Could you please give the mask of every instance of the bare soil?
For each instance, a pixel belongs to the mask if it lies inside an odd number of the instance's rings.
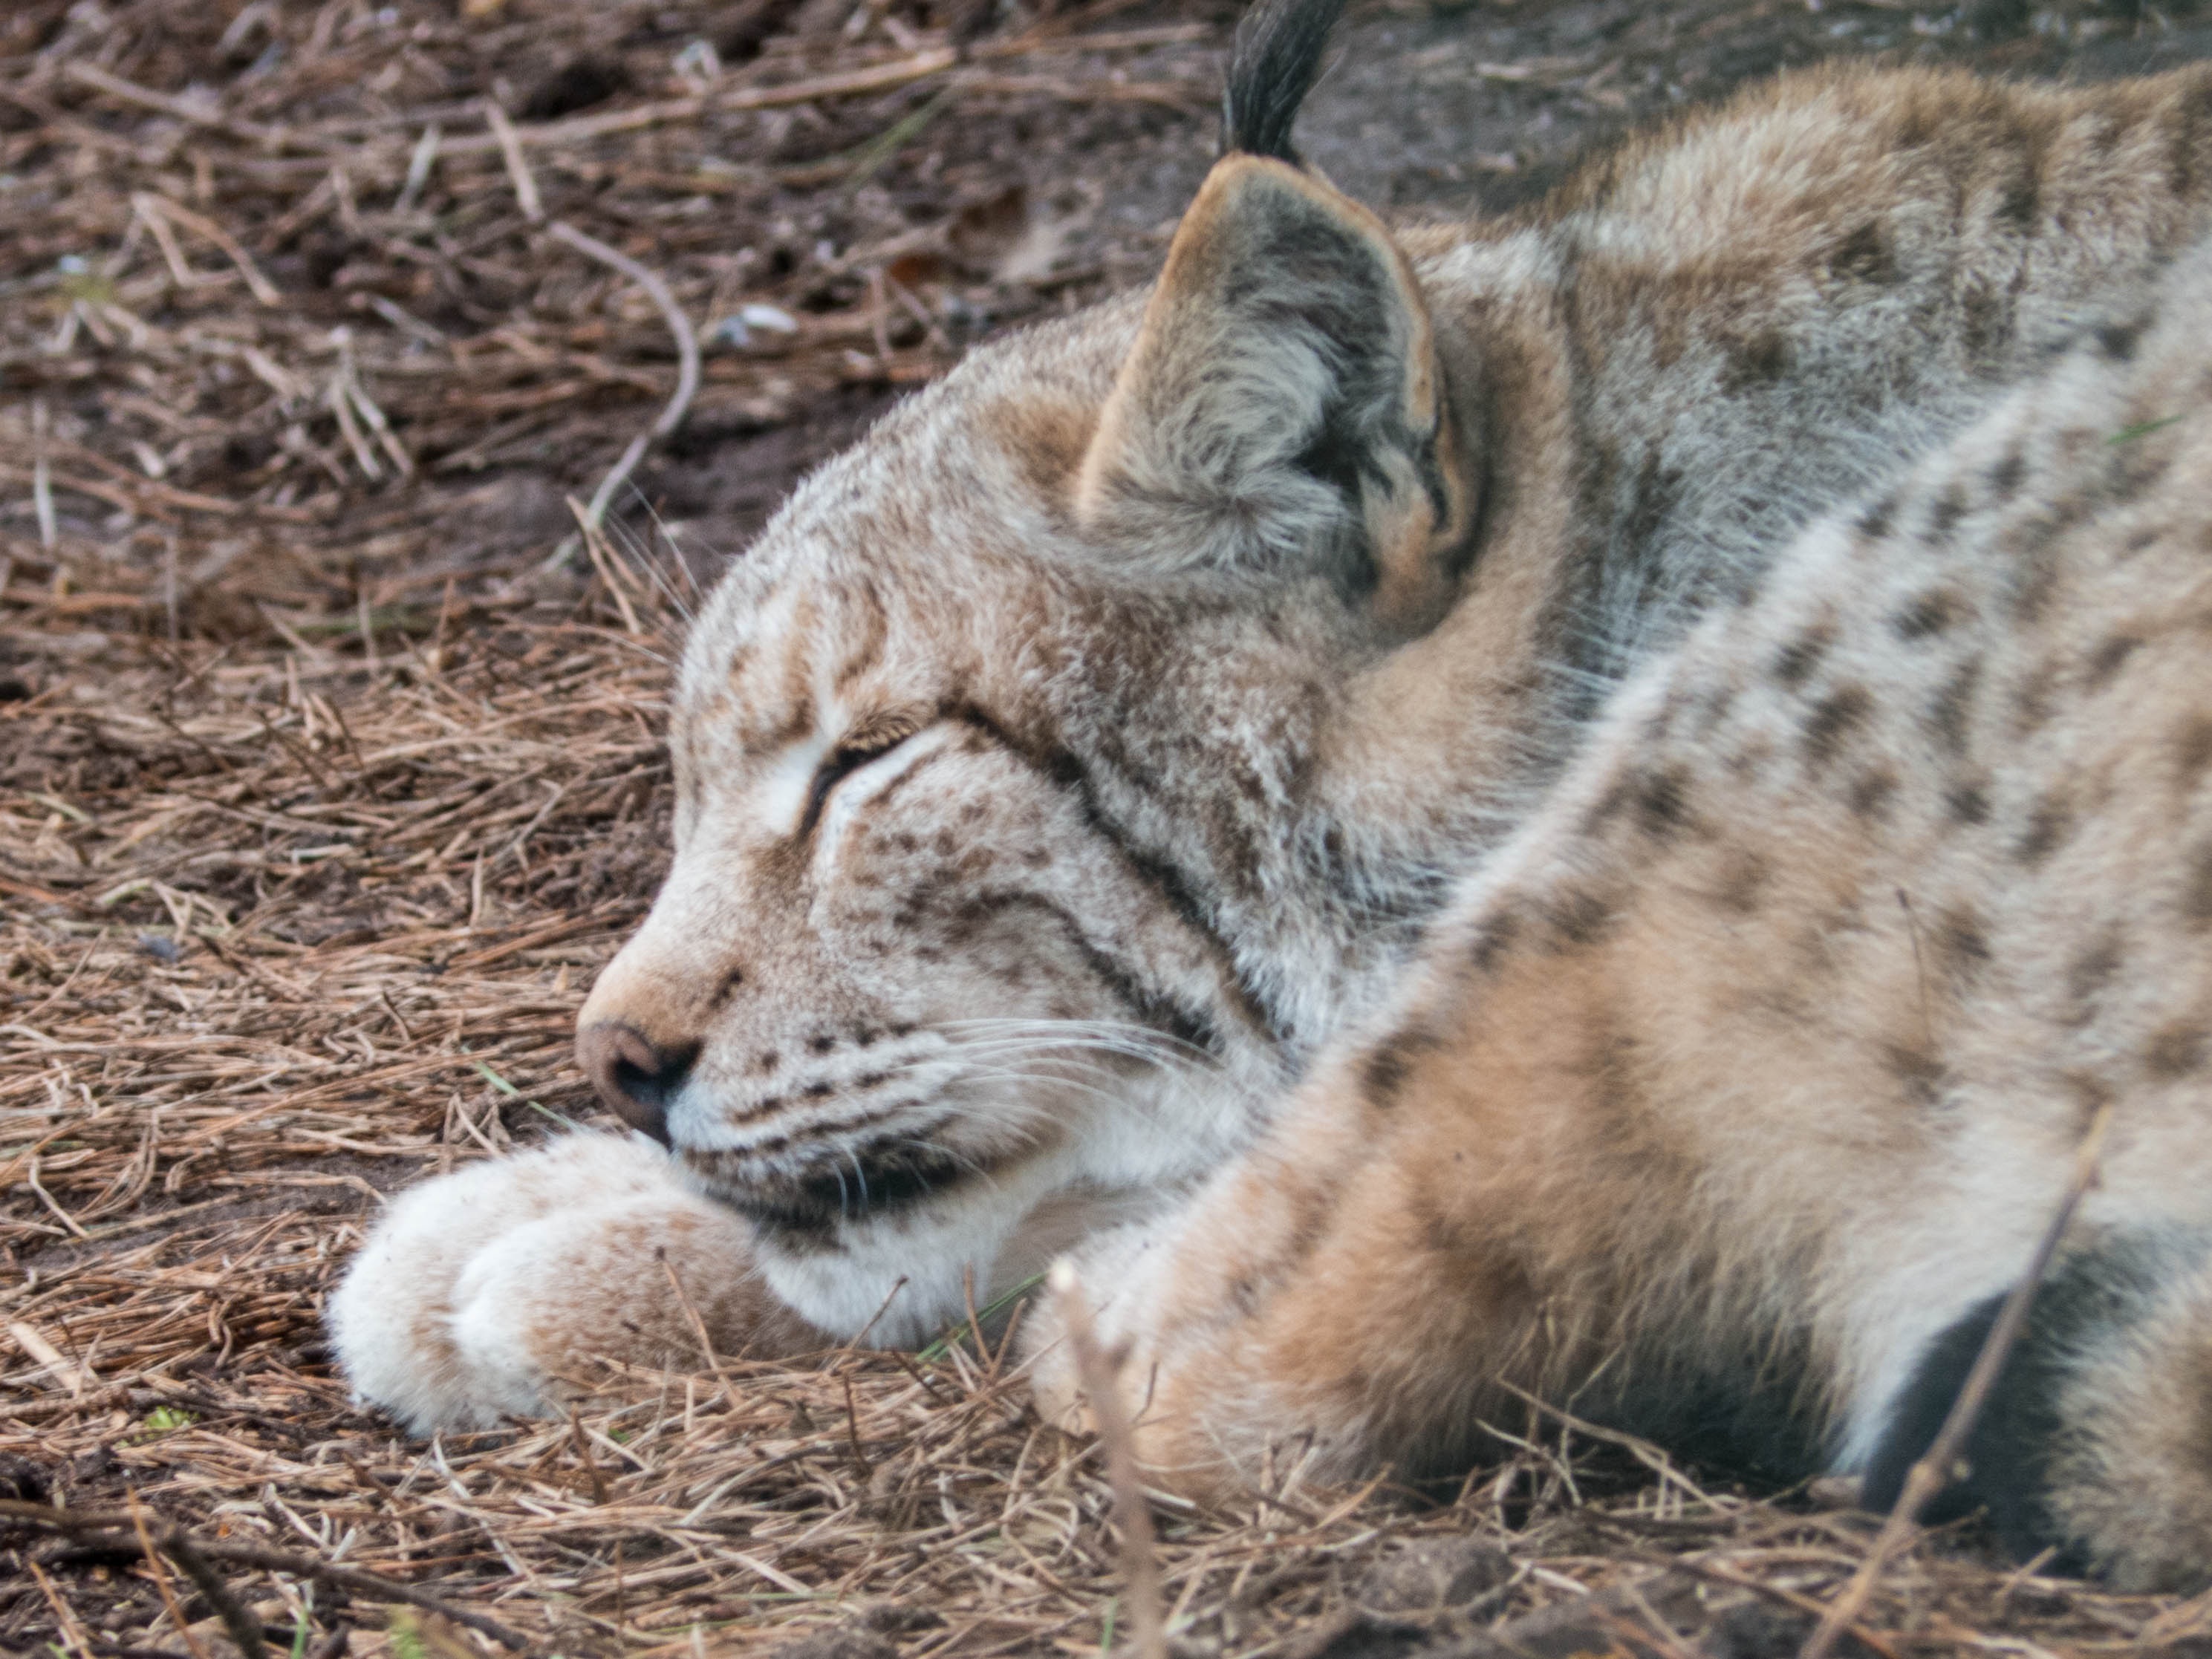
[[[320,1305],[384,1192],[599,1115],[567,1054],[575,1003],[648,899],[665,859],[661,694],[684,613],[805,470],[978,338],[1146,279],[1213,150],[1213,88],[1234,6],[1036,0],[16,0],[0,27],[0,1651],[217,1657],[252,1627],[295,1654],[802,1652],[828,1656],[1105,1651],[1127,1627],[1107,1486],[1092,1448],[1042,1428],[988,1346],[619,1376],[574,1419],[421,1445],[349,1404],[321,1340]],[[1536,1413],[1500,1428],[1511,1451],[1452,1492],[1274,1491],[1235,1515],[1159,1511],[1175,1640],[1188,1652],[1784,1654],[1863,1562],[1873,1524],[1827,1492],[1759,1492]],[[1588,145],[1776,70],[1844,53],[2078,76],[2133,73],[2212,52],[2212,28],[2188,6],[1778,0],[1437,5],[1357,6],[1301,131],[1310,158],[1364,198],[1416,217],[1502,210],[1546,189]],[[2212,1601],[2120,1596],[2003,1562],[1970,1527],[1936,1534],[1885,1571],[1844,1651],[2212,1651]],[[578,513],[678,388],[678,336],[636,275],[556,234],[565,224],[662,283],[704,352],[697,395],[588,532]],[[188,1540],[147,1561],[133,1511]]]

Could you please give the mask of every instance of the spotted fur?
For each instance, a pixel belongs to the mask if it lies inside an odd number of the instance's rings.
[[[2201,1587],[2212,1570],[2212,241],[2179,260],[2158,295],[2086,334],[2046,373],[1873,499],[1827,518],[1622,689],[1549,799],[1458,892],[1390,1006],[1319,1065],[1269,1133],[1171,1219],[1094,1241],[1080,1261],[1141,1412],[1140,1454],[1168,1484],[1215,1493],[1302,1458],[1322,1478],[1462,1464],[1524,1389],[1662,1441],[1766,1462],[1776,1472],[1869,1471],[1869,1497],[1886,1506],[1942,1419],[1993,1319],[2051,1223],[2088,1127],[2110,1111],[2101,1169],[1969,1448],[1954,1511],[1987,1505],[2008,1542],[2139,1588]],[[1047,1401],[1065,1410],[1075,1383],[1048,1328],[1032,1333]]]
[[[1304,84],[1319,0],[1274,0],[1230,78],[1267,155],[1229,154],[1200,189],[1154,288],[984,348],[810,479],[722,583],[694,629],[676,695],[677,856],[665,889],[582,1011],[579,1054],[611,1105],[672,1151],[650,1206],[744,1218],[702,1243],[695,1270],[749,1291],[707,1322],[716,1343],[914,1340],[1085,1237],[1168,1239],[1249,1206],[1252,1240],[1322,1236],[1328,1217],[1266,1183],[1305,1125],[1360,1122],[1291,1089],[1310,1071],[1412,1121],[1487,1121],[1444,1080],[1482,1075],[1443,1014],[1347,1048],[1348,1033],[1437,982],[1438,939],[1480,972],[1526,980],[1531,1042],[1566,1042],[1568,1008],[1634,939],[1680,930],[1632,958],[1670,994],[1692,982],[1671,964],[1741,925],[1787,939],[1764,978],[1719,976],[1699,1006],[1717,1022],[1753,1004],[1841,1022],[1819,978],[1858,963],[1921,964],[1933,1008],[2016,971],[1992,911],[1934,895],[1863,918],[1838,887],[1892,823],[1923,811],[2027,871],[2068,869],[2093,809],[2081,788],[2030,779],[1985,729],[1998,670],[1959,641],[2006,627],[2035,659],[2016,696],[2057,720],[2078,692],[2043,635],[2073,616],[2043,564],[1977,540],[1990,507],[1960,482],[1923,501],[1899,481],[2019,388],[2035,410],[2073,395],[2084,331],[2118,377],[2174,294],[2160,274],[2205,230],[2212,185],[2212,75],[2064,89],[1847,69],[1789,78],[1624,147],[1534,209],[1501,220],[1397,232],[1297,164],[1266,81]],[[358,1384],[426,1427],[557,1399],[569,1353],[634,1352],[640,1340],[594,1310],[659,1299],[668,1272],[611,1231],[574,1318],[544,1337],[482,1339],[452,1285],[487,1245],[457,1186],[431,1186],[386,1226],[334,1304],[338,1346]],[[1737,1280],[1688,1247],[1651,1259],[1670,1291],[1714,1307],[1698,1376],[1650,1399],[1742,1405],[1748,1366],[1777,1461],[1872,1458],[1881,1417],[1941,1333],[1914,1326],[1844,1364],[1815,1318],[1729,1322]],[[1577,1136],[1528,1076],[1512,1154],[1488,1163],[1553,1199],[1619,1165],[1659,1212],[1707,1184],[1702,1156],[1646,1098],[1644,1051],[1598,1045],[1573,1063],[1601,1081],[1606,1133]],[[1957,1096],[1962,1058],[1895,1020],[1830,1055],[1832,1082],[1733,1101],[1777,1158],[1822,1098],[1863,1097],[1869,1142]],[[1466,1419],[1395,1371],[1381,1334],[1335,1467],[1463,1449]],[[2136,970],[2104,923],[2061,966],[2092,1044]],[[590,1140],[511,1165],[534,1216],[592,1196],[592,1159],[651,1157]],[[1870,578],[1804,550],[1837,538],[1929,569],[1870,633],[1846,616]],[[1459,1251],[1465,1316],[1522,1316],[1483,1275],[1491,1231],[1438,1207],[1432,1266]],[[1988,459],[1989,485],[2054,515],[2070,457],[2033,444]],[[1476,915],[1480,896],[1571,831],[1585,869],[1540,900]],[[1599,1232],[1585,1260],[1589,1346],[1613,1340],[1605,1274],[1626,1275],[1634,1237]],[[1644,860],[1711,848],[1695,899],[1636,910]],[[1797,865],[1792,826],[1827,812],[1863,837],[1820,884]],[[1234,1390],[1190,1407],[1244,1469],[1255,1427]],[[1630,715],[1664,663],[1706,678],[1694,708]],[[1819,575],[1844,586],[1790,627],[1753,623]],[[1915,1271],[1985,1294],[1997,1246],[1969,1271],[1936,1250]],[[2115,633],[2090,665],[2117,684],[2154,659]],[[1927,1243],[1908,1228],[1854,1236],[1862,1267]],[[2019,1170],[2008,1193],[2032,1231],[2044,1188]],[[1259,1279],[1229,1305],[1264,1317]],[[1744,725],[1787,703],[1790,732]],[[1981,588],[2018,589],[2000,617]]]

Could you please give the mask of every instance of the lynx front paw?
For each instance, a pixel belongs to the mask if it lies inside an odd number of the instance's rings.
[[[1148,1483],[1196,1501],[1211,1502],[1231,1497],[1242,1488],[1235,1472],[1203,1431],[1208,1396],[1200,1374],[1176,1364],[1158,1321],[1166,1306],[1160,1276],[1146,1271],[1155,1264],[1148,1238],[1134,1231],[1107,1239],[1085,1252],[1065,1282],[1055,1283],[1026,1316],[1023,1340],[1029,1358],[1034,1402],[1042,1419],[1072,1434],[1099,1432],[1103,1425],[1097,1390],[1112,1388],[1138,1463]]]
[[[374,1230],[330,1304],[329,1322],[337,1356],[357,1395],[398,1415],[413,1431],[487,1426],[510,1414],[542,1414],[574,1395],[602,1359],[678,1367],[702,1363],[694,1311],[719,1352],[799,1352],[822,1340],[760,1285],[743,1221],[684,1188],[662,1152],[637,1140],[580,1133],[537,1151],[432,1180],[398,1200]]]

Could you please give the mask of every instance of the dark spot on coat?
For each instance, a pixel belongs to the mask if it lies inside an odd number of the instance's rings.
[[[1929,509],[1927,534],[1929,544],[1940,546],[1948,542],[1957,525],[1967,510],[1968,503],[1963,491],[1953,483],[1943,489]]]
[[[1927,726],[1944,747],[1954,754],[1963,754],[1966,749],[1973,700],[1983,673],[1983,663],[1978,657],[1962,663],[1931,700],[1926,714]]]
[[[1804,751],[1808,763],[1818,769],[1834,760],[1846,738],[1865,720],[1874,708],[1873,698],[1864,687],[1854,684],[1841,687],[1814,706],[1804,726],[1802,736]]]
[[[1574,1070],[1588,1085],[1587,1099],[1590,1109],[1604,1122],[1618,1127],[1624,1139],[1643,1121],[1641,1047],[1632,1036],[1607,1022],[1591,1033]]]
[[[2172,740],[2178,786],[2185,791],[2194,787],[2212,763],[2212,718],[2201,714],[2191,715],[2183,722]]]
[[[1633,797],[1638,824],[1645,836],[1661,842],[1670,838],[1686,826],[1689,817],[1686,769],[1678,765],[1644,775],[1637,786]]]
[[[1946,814],[1955,823],[1967,826],[1978,826],[1986,823],[1990,816],[1990,805],[1985,787],[1978,782],[1969,782],[1954,786],[1945,793]]]
[[[1333,1188],[1320,1183],[1293,1186],[1285,1195],[1291,1209],[1291,1234],[1279,1258],[1286,1264],[1293,1265],[1308,1260],[1322,1243],[1336,1213]]]
[[[1478,975],[1488,975],[1513,945],[1520,927],[1520,918],[1510,910],[1492,916],[1478,925],[1466,953],[1468,966]]]
[[[2171,1081],[2198,1070],[2204,1061],[2208,1033],[2203,1024],[2192,1021],[2181,1021],[2167,1025],[2154,1034],[2142,1053],[2145,1066],[2154,1079]]]
[[[1096,422],[1095,413],[1075,407],[1042,404],[1032,397],[1014,409],[988,412],[983,416],[1030,487],[1032,500],[1050,508],[1059,507],[1071,494],[1070,483],[1079,466]]]
[[[2005,183],[1992,207],[1993,218],[2026,233],[2033,230],[2041,211],[2039,181],[2031,167]]]
[[[1751,781],[1761,776],[1774,754],[1774,744],[1765,733],[1754,732],[1744,740],[1742,746],[1727,757],[1726,766],[1731,775],[1746,781]]]
[[[2125,662],[2144,642],[2139,635],[2123,634],[2109,637],[2100,644],[2090,659],[2087,682],[2089,690],[2100,690],[2113,678]]]
[[[1984,924],[1971,906],[1960,905],[1947,908],[1940,918],[1934,935],[1937,957],[1946,974],[1957,983],[1970,982],[1991,959],[1991,952]]]
[[[1960,296],[1962,313],[1960,333],[1966,351],[1977,359],[1985,359],[2010,341],[2014,328],[2011,296],[2004,290],[1984,280],[1976,280],[1968,284]]]
[[[1954,590],[1935,589],[1914,597],[1891,617],[1891,626],[1900,639],[1910,641],[1940,635],[1971,613],[1971,605]]]
[[[1887,817],[1889,805],[1899,787],[1899,780],[1894,771],[1887,767],[1874,767],[1860,774],[1851,785],[1846,798],[1850,809],[1856,817],[1871,821],[1878,821]]]
[[[1644,719],[1640,735],[1643,743],[1646,747],[1656,748],[1662,744],[1673,731],[1688,701],[1688,694],[1681,686],[1676,686],[1669,689],[1660,707]]]
[[[2183,913],[2193,931],[2201,931],[2212,923],[2212,846],[2200,846],[2191,857],[2183,897]]]
[[[2070,802],[2059,795],[2049,795],[2038,801],[2030,814],[2028,822],[2013,851],[2016,860],[2032,867],[2040,863],[2066,838],[2075,823],[2075,811]]]
[[[1794,690],[1802,685],[1815,671],[1834,642],[1836,631],[1832,624],[1823,623],[1812,628],[1781,650],[1774,659],[1771,671],[1773,678],[1782,685]]]
[[[709,1012],[720,1010],[744,982],[744,974],[741,969],[733,966],[726,971],[710,1000]]]
[[[2010,730],[2015,739],[2029,738],[2048,723],[2052,713],[2052,695],[2059,676],[2054,667],[2046,662],[2033,670],[2021,684],[2014,706]]]
[[[2200,82],[2169,107],[2171,116],[2165,136],[2168,190],[2176,201],[2192,199],[2197,196],[2200,179],[2200,157],[2212,153],[2212,143],[2208,143],[2208,126],[2212,126],[2212,91]]]
[[[1724,908],[1742,915],[1756,912],[1771,873],[1766,860],[1756,852],[1746,848],[1731,848],[1723,854],[1713,896]]]
[[[2097,329],[2094,336],[2099,350],[2107,360],[2124,363],[2132,359],[2142,335],[2149,325],[2148,317],[2140,317],[2124,322],[2109,323]]]
[[[1927,1042],[1917,1040],[1910,1042],[1893,1042],[1884,1045],[1881,1054],[1883,1066],[1895,1077],[1910,1101],[1924,1108],[1938,1105],[1949,1079],[1948,1069]]]
[[[1580,826],[1581,834],[1595,836],[1617,817],[1632,799],[1635,780],[1632,777],[1613,779],[1598,799],[1585,814]]]
[[[1838,245],[1830,259],[1830,270],[1834,275],[1853,280],[1881,284],[1893,283],[1899,276],[1894,258],[1879,222],[1869,221],[1850,233]]]
[[[2052,527],[2047,534],[2032,538],[2007,538],[2014,545],[2007,550],[2014,554],[2009,575],[2010,606],[2014,617],[2023,624],[2033,624],[2039,620],[2057,590],[2061,562],[2052,550],[2051,540],[2058,532]]]
[[[1553,897],[1544,907],[1544,915],[1560,944],[1579,948],[1589,946],[1601,940],[1619,918],[1618,908],[1610,897],[1589,889],[1571,889]]]
[[[1385,1041],[1369,1053],[1361,1066],[1361,1093],[1365,1103],[1385,1110],[1393,1106],[1409,1072],[1409,1061],[1394,1041]]]
[[[1362,1061],[1360,1070],[1363,1100],[1376,1108],[1386,1110],[1394,1105],[1419,1060],[1442,1047],[1442,1039],[1433,1031],[1419,1024],[1395,1032],[1377,1042]]]
[[[1632,548],[1647,548],[1655,542],[1662,526],[1676,513],[1681,498],[1684,477],[1680,469],[1663,465],[1656,447],[1644,455],[1627,507],[1620,519],[1620,533],[1625,545]]]
[[[2077,1025],[2087,1024],[2094,1014],[2093,1003],[2118,970],[2123,959],[2122,944],[2118,932],[2108,933],[2075,957],[2067,966],[2065,988],[2071,1007],[2067,1016],[2068,1023]]]
[[[1726,720],[1733,708],[1738,688],[1733,682],[1722,681],[1707,689],[1698,698],[1697,705],[1697,736],[1706,738]]]
[[[1888,534],[1899,502],[1896,492],[1885,495],[1863,512],[1855,522],[1855,528],[1863,538],[1879,539]]]
[[[1780,331],[1769,329],[1737,341],[1729,355],[1722,383],[1723,391],[1737,392],[1779,381],[1788,374],[1792,360],[1788,339]]]
[[[2017,489],[2025,477],[2026,461],[2023,453],[2016,447],[2008,451],[1988,472],[1988,483],[1993,495],[2001,500],[2010,497]]]

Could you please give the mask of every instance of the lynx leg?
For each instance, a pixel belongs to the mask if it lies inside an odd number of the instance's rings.
[[[415,1431],[489,1425],[507,1415],[552,1410],[603,1358],[688,1366],[702,1361],[690,1314],[696,1310],[719,1353],[798,1352],[823,1341],[758,1282],[744,1223],[682,1187],[660,1150],[631,1139],[580,1133],[530,1153],[476,1166],[418,1187],[397,1201],[374,1230],[329,1304],[333,1345],[359,1395],[390,1410]]]
[[[1587,1131],[1603,985],[1595,966],[1553,963],[1547,973],[1506,974],[1472,1013],[1454,991],[1400,1015],[1390,1030],[1322,1068],[1265,1144],[1230,1168],[1168,1224],[1109,1237],[1078,1261],[1079,1279],[1097,1297],[1100,1342],[1116,1357],[1142,1459],[1159,1480],[1195,1496],[1224,1496],[1252,1481],[1265,1463],[1301,1460],[1320,1479],[1351,1479],[1388,1465],[1409,1476],[1468,1457],[1493,1412],[1522,1408],[1502,1384],[1543,1389],[1600,1358],[1619,1293],[1604,1282],[1607,1263],[1652,1259],[1612,1224],[1634,1204],[1640,1152],[1617,1123],[1606,1146]],[[1064,1419],[1080,1409],[1073,1369],[1048,1320],[1032,1337],[1041,1406]]]

